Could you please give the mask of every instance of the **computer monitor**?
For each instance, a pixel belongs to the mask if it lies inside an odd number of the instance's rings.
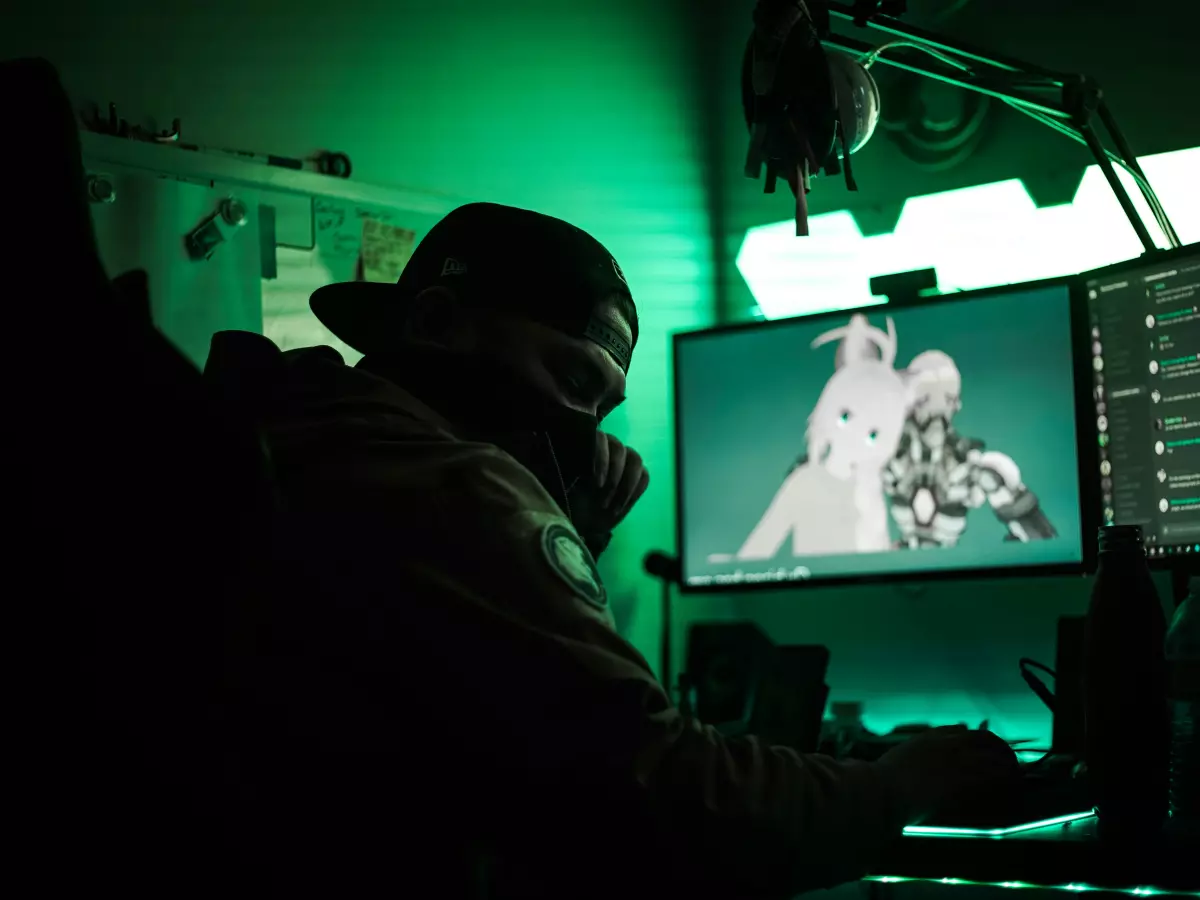
[[[768,322],[757,322],[677,335],[674,348],[677,458],[678,544],[685,590],[742,589],[753,586],[1041,571],[1080,571],[1089,564],[1098,510],[1080,484],[1094,474],[1095,454],[1078,440],[1091,426],[1090,344],[1072,338],[1086,330],[1084,303],[1072,280],[1056,280]]]
[[[1088,340],[1093,357],[1093,413],[1088,436],[1098,444],[1099,460],[1090,487],[1102,497],[1102,522],[1141,525],[1151,561],[1200,556],[1200,244],[1084,274],[1082,281],[1088,305]]]

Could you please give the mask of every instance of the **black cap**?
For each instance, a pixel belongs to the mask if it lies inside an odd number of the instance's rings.
[[[628,284],[616,260],[595,238],[565,221],[527,210],[488,203],[475,203],[456,208],[435,225],[415,249],[396,285],[362,282],[339,283],[320,288],[311,296],[310,305],[315,316],[341,340],[364,355],[394,352],[408,301],[427,287],[450,287],[463,302],[523,316],[576,337],[590,339],[603,346],[626,372],[639,330]],[[629,299],[629,322],[596,315],[598,307],[617,293]]]

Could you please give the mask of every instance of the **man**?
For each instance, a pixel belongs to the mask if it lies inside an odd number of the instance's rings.
[[[623,398],[638,326],[630,289],[615,259],[589,235],[557,219],[501,206],[476,203],[451,212],[421,243],[396,285],[338,284],[314,293],[312,309],[337,337],[366,355],[351,369],[327,348],[290,354],[286,389],[271,403],[266,429],[287,517],[281,545],[289,587],[263,611],[246,768],[259,815],[240,817],[238,827],[279,886],[340,895],[559,897],[779,897],[860,877],[904,827],[947,799],[1012,773],[1013,753],[988,732],[940,731],[915,739],[879,764],[845,763],[723,737],[679,714],[639,653],[615,632],[594,557],[648,481],[636,454],[598,432],[598,424]]]

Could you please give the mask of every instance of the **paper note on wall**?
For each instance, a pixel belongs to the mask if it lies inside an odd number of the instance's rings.
[[[362,280],[370,282],[395,283],[413,251],[415,239],[415,232],[367,217],[362,220],[361,273]]]
[[[343,201],[315,199],[313,205],[316,240],[316,244],[322,257],[328,260],[348,260],[352,263],[358,256],[361,237],[361,228],[356,224],[355,210]],[[348,274],[344,275],[339,271],[334,271],[335,280],[347,280]]]

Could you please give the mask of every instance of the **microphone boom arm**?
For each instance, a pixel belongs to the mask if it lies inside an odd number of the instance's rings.
[[[910,26],[865,7],[879,8],[877,3],[859,1],[853,4],[832,2],[825,4],[830,18],[847,22],[888,35],[892,39],[878,46],[830,32],[821,36],[823,46],[875,62],[1000,100],[1043,124],[1086,145],[1147,253],[1159,249],[1113,166],[1114,161],[1131,174],[1171,247],[1181,246],[1177,235],[1094,80],[1082,75],[1068,75],[982,52]],[[941,62],[941,66],[885,56],[888,48],[911,48]],[[1097,120],[1117,150],[1108,150],[1095,129]]]

